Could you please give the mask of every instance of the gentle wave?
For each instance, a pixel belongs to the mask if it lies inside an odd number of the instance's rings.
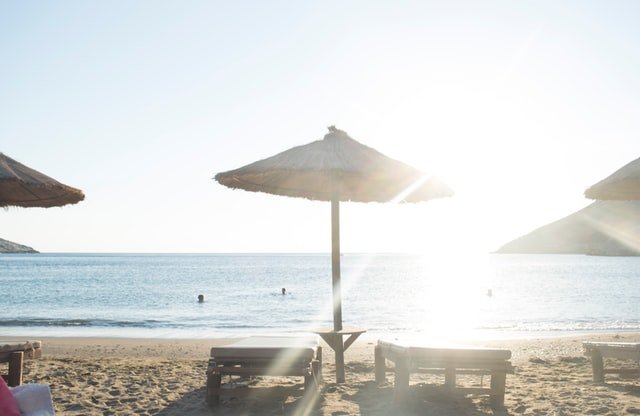
[[[31,319],[6,319],[0,320],[0,327],[111,327],[134,328],[153,328],[170,327],[173,325],[169,322],[155,321],[151,320],[141,321],[123,321],[100,319],[56,319],[35,318]]]
[[[180,323],[175,322],[147,320],[143,321],[122,321],[98,319],[53,319],[36,318],[26,319],[0,320],[0,327],[10,328],[15,327],[65,327],[109,328],[180,329],[201,329],[202,325],[184,322]],[[603,331],[620,330],[627,331],[640,330],[640,321],[633,322],[567,322],[537,323],[506,325],[486,325],[469,329],[476,330],[522,332],[554,332],[577,331]],[[273,324],[265,324],[259,325],[232,323],[218,323],[215,328],[224,330],[271,329],[280,329],[281,325]],[[400,326],[382,327],[372,326],[367,329],[371,332],[379,332],[404,333],[417,330],[407,326]]]
[[[517,324],[513,325],[488,325],[474,328],[478,330],[521,332],[556,332],[579,331],[613,331],[617,330],[626,331],[640,331],[640,322],[596,322],[586,323],[564,322],[556,322],[554,323]]]

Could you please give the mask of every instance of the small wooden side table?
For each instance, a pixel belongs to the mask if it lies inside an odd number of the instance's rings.
[[[346,351],[360,335],[367,331],[364,329],[352,327],[347,327],[340,330],[336,330],[328,328],[324,328],[316,329],[312,331],[320,336],[335,352],[336,374],[336,383],[345,383],[344,351]],[[344,336],[349,336],[345,341]]]

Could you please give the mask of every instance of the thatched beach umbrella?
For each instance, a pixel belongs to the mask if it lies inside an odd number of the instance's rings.
[[[640,200],[640,157],[624,166],[606,178],[588,188],[585,192],[586,198],[601,200]]]
[[[81,190],[62,184],[54,179],[24,165],[0,152],[0,207],[16,206],[23,207],[41,207],[45,208],[70,204],[74,204],[84,199],[84,195]]]
[[[312,200],[331,201],[332,245],[333,325],[335,333],[342,330],[342,316],[340,278],[339,201],[368,202],[386,202],[394,200],[401,202],[417,202],[453,195],[452,190],[447,185],[435,178],[426,178],[422,172],[410,166],[386,156],[377,151],[354,140],[343,131],[330,127],[330,132],[323,139],[287,150],[274,156],[255,162],[240,168],[215,175],[215,180],[228,187],[286,196],[307,198]],[[342,346],[336,352],[337,381],[344,382],[343,355]]]

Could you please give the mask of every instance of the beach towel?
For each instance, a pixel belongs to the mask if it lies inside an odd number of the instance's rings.
[[[17,403],[21,416],[54,416],[54,410],[49,385],[45,384],[24,384],[19,386],[11,388],[11,392]]]
[[[11,391],[2,377],[0,377],[0,415],[5,416],[21,416],[19,408],[16,400],[13,395]]]

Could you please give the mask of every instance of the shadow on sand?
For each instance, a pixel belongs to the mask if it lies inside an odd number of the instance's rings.
[[[634,379],[630,377],[628,378],[621,378],[609,380],[605,383],[599,384],[609,389],[614,390],[618,392],[637,397],[640,397],[640,386],[637,385],[629,384],[629,380],[634,380]],[[638,379],[636,376],[635,380]]]
[[[470,398],[443,394],[443,390],[429,385],[416,385],[411,387],[409,397],[401,403],[393,403],[393,387],[388,383],[378,386],[373,380],[361,382],[343,384],[327,383],[315,394],[304,394],[303,385],[297,384],[262,387],[258,386],[248,388],[251,393],[238,397],[222,397],[220,403],[210,407],[205,401],[205,387],[187,393],[157,414],[163,416],[192,415],[225,415],[229,416],[274,415],[289,415],[293,416],[314,415],[327,415],[338,416],[343,415],[404,416],[429,414],[443,416],[506,416],[510,414],[505,410],[494,410],[490,408],[488,398]]]
[[[245,394],[239,397],[229,396],[222,396],[218,404],[210,406],[205,402],[205,387],[184,394],[181,399],[174,402],[157,414],[162,416],[197,415],[290,415],[294,416],[311,415],[319,415],[322,402],[321,392],[304,394],[304,384],[291,384],[266,387],[245,387]]]
[[[394,402],[394,395],[393,386],[388,383],[378,386],[374,380],[358,384],[354,394],[342,393],[341,400],[353,402],[352,408],[357,408],[357,414],[378,416],[387,415],[401,416],[418,415],[459,416],[506,416],[510,414],[505,410],[495,410],[490,407],[488,397],[469,398],[458,395],[449,395],[441,388],[431,385],[418,384],[410,387],[408,397],[401,402]]]

